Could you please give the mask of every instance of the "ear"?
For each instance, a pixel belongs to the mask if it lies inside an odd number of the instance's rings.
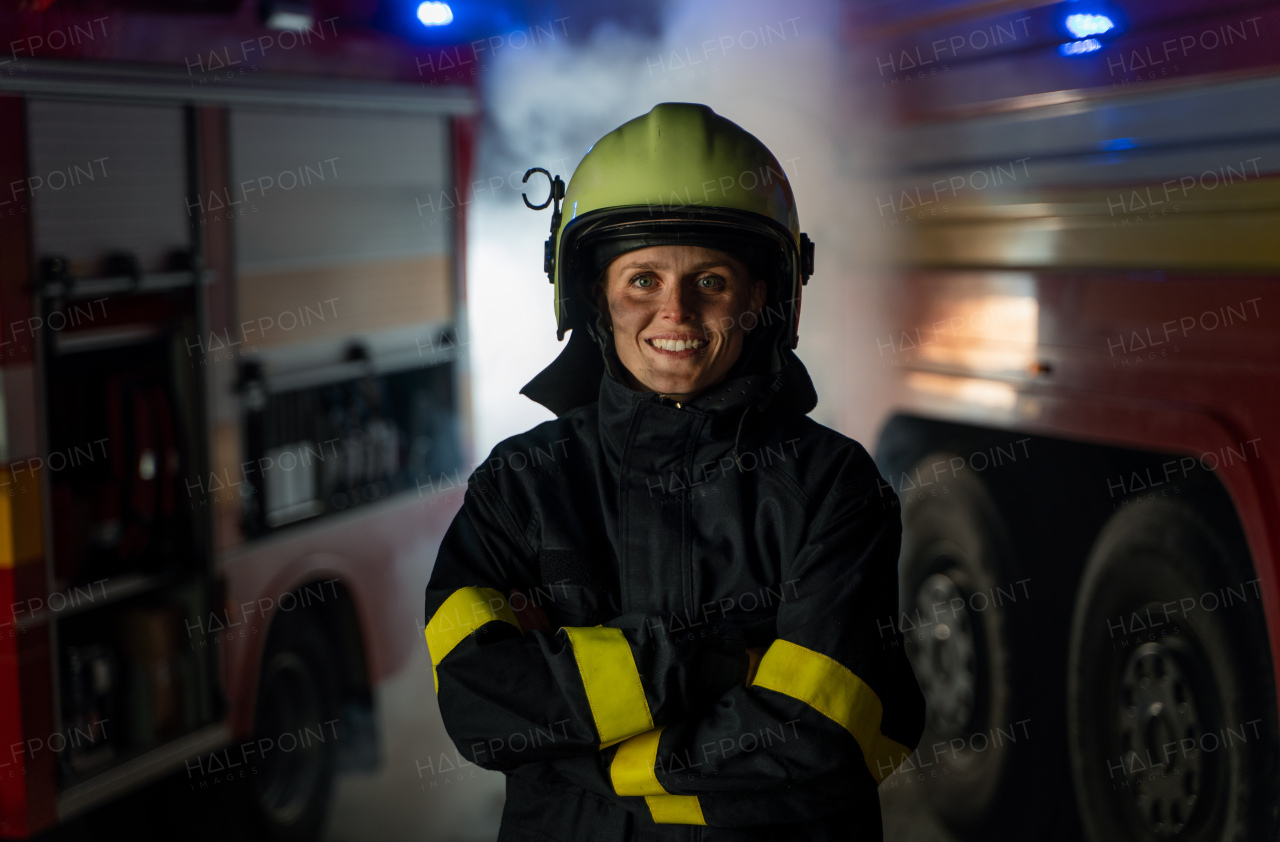
[[[602,317],[603,323],[607,326],[611,326],[612,322],[605,290],[605,280],[602,278],[593,284],[594,297],[596,306]]]
[[[758,314],[764,306],[767,295],[767,285],[765,281],[761,280],[755,280],[752,285],[751,302],[750,309]]]

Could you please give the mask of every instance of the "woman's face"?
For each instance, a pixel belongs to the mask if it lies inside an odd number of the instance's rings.
[[[630,385],[686,401],[722,380],[741,353],[746,329],[755,325],[766,296],[766,282],[750,279],[746,265],[724,252],[697,246],[654,246],[621,254],[610,263],[597,290],[597,303],[612,331],[619,359],[636,382]]]

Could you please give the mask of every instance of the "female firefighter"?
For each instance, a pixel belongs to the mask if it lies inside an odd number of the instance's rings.
[[[923,701],[895,626],[900,522],[898,501],[860,444],[807,418],[817,395],[795,348],[801,286],[812,272],[812,243],[799,230],[792,190],[775,157],[755,137],[703,105],[666,103],[612,131],[591,148],[562,192],[567,221],[555,214],[545,264],[554,286],[559,338],[572,331],[564,352],[521,391],[558,417],[501,443],[471,476],[463,505],[442,542],[426,594],[426,632],[444,724],[464,757],[508,776],[500,840],[860,840],[882,838],[877,785],[914,750],[923,726]]]

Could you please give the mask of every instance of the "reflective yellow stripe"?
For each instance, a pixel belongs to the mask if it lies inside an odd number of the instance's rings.
[[[432,662],[433,677],[438,694],[439,688],[437,666],[444,657],[472,632],[489,622],[496,620],[504,621],[520,629],[518,621],[501,593],[491,588],[464,587],[452,593],[435,613],[425,628],[425,635]]]
[[[656,761],[660,734],[666,726],[662,726],[622,741],[610,766],[610,777],[616,793],[623,796],[667,795],[656,776]]]
[[[822,654],[782,639],[773,642],[763,657],[752,686],[766,688],[802,701],[842,726],[857,740],[868,768],[878,784],[911,753],[905,747],[879,733],[884,709],[881,700],[865,682],[838,662]]]
[[[654,724],[641,681],[630,647],[621,630],[616,628],[598,626],[594,627],[565,627],[584,685],[601,744],[603,748],[653,728]]]
[[[652,795],[644,797],[656,824],[667,824],[707,825],[697,796],[665,795]]]
[[[610,775],[615,791],[621,796],[644,796],[654,822],[660,824],[677,824],[706,825],[697,796],[670,795],[661,785],[656,776],[656,763],[659,740],[665,725],[630,738],[622,742],[610,767]]]

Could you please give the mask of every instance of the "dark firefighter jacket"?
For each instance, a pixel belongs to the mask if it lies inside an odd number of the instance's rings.
[[[470,477],[463,505],[444,537],[426,594],[426,633],[444,725],[463,756],[482,767],[508,774],[500,842],[535,840],[880,840],[882,835],[877,786],[915,748],[923,728],[923,700],[897,632],[897,566],[901,529],[898,500],[860,444],[806,417],[817,401],[807,371],[788,349],[784,369],[769,383],[759,374],[733,376],[687,404],[631,389],[608,374],[600,379],[597,399],[570,409],[546,400],[561,416],[502,442]],[[750,687],[745,647],[767,648]],[[540,609],[551,623],[543,632],[524,619]]]

